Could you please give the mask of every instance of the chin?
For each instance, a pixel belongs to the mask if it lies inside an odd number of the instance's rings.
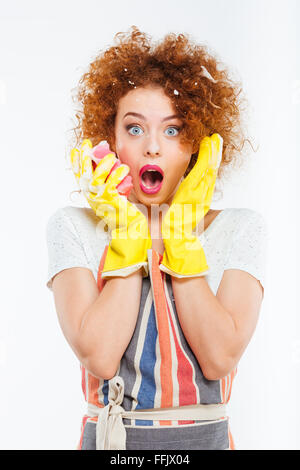
[[[170,197],[170,195],[166,195],[161,192],[160,192],[156,194],[145,194],[141,189],[138,194],[138,197],[139,201],[149,207],[153,204],[162,204],[167,201]]]

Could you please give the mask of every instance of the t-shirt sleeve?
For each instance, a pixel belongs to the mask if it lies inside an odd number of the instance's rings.
[[[88,262],[84,248],[74,225],[71,219],[64,209],[60,207],[48,220],[46,230],[46,236],[48,252],[48,269],[46,286],[52,291],[52,280],[54,275],[65,269],[75,267],[85,267],[91,269]]]
[[[266,222],[263,216],[256,211],[248,210],[242,219],[235,236],[233,238],[231,246],[225,263],[224,270],[231,269],[238,269],[246,271],[259,280],[262,286],[265,287],[267,254],[267,246],[268,230]]]

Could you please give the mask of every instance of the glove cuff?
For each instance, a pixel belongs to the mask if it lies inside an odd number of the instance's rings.
[[[175,271],[162,264],[159,265],[160,270],[164,272],[169,274],[171,276],[179,278],[188,278],[204,276],[209,272],[209,270],[208,265],[206,271],[200,273],[192,274],[187,273],[183,274]]]
[[[149,238],[133,240],[129,239],[119,240],[112,239],[109,245],[102,273],[102,278],[114,277],[117,276],[126,277],[143,267],[143,277],[148,277],[148,259],[147,250],[151,248],[152,242],[150,236]]]
[[[143,269],[143,277],[147,277],[149,271],[148,266],[148,262],[142,262],[144,263],[139,263],[135,265],[128,266],[124,268],[112,270],[110,271],[102,271],[101,278],[106,279],[112,277],[126,277],[133,273],[137,271],[142,267]]]
[[[209,271],[209,267],[207,263],[204,251],[199,239],[196,236],[193,240],[189,241],[184,240],[179,242],[165,243],[165,249],[162,261],[159,266],[160,270],[166,272],[172,276],[180,278],[183,277],[197,277],[206,275]]]

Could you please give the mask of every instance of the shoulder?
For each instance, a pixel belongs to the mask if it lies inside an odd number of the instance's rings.
[[[223,217],[225,225],[231,226],[234,232],[237,234],[244,231],[252,231],[267,233],[267,224],[265,216],[261,212],[248,208],[227,208],[223,210]]]
[[[75,220],[80,220],[84,221],[88,219],[93,218],[93,213],[92,209],[87,208],[83,207],[69,206],[65,206],[57,209],[50,215],[48,220],[53,220],[67,218]]]
[[[248,208],[243,208],[225,208],[221,211],[227,214],[229,218],[230,218],[243,221],[252,220],[256,219],[256,220],[260,219],[263,220],[264,216],[259,212],[255,210]],[[215,211],[218,212],[220,211]]]
[[[231,226],[231,233],[229,247],[229,258],[234,259],[239,262],[243,261],[246,264],[251,263],[264,264],[264,259],[266,255],[267,247],[268,231],[266,219],[260,212],[247,208],[233,208],[228,211],[228,220],[230,220]]]
[[[224,270],[233,269],[237,269],[245,271],[249,273],[261,282],[262,286],[265,286],[268,247],[267,243],[268,237],[268,232],[266,219],[260,212],[247,208],[232,208],[227,211],[229,221],[234,222],[229,243],[224,266]]]
[[[71,206],[65,206],[59,208],[49,216],[47,223],[47,227],[56,226],[73,226],[74,228],[79,227],[79,228],[84,226],[89,227],[94,227],[98,224],[100,219],[96,216],[92,209],[90,208]]]
[[[220,232],[224,235],[221,237],[229,240],[233,239],[242,233],[259,233],[266,236],[267,232],[267,225],[265,217],[259,212],[249,208],[225,208],[220,210],[212,210],[208,215],[207,221],[205,225],[209,228],[204,234],[213,237],[219,237]]]
[[[75,240],[87,246],[95,246],[96,250],[101,248],[103,244],[107,244],[109,240],[109,235],[106,229],[106,225],[94,212],[91,208],[70,206],[65,206],[59,208],[51,214],[47,222],[46,233],[48,241],[55,240],[61,241],[64,238],[70,240]]]

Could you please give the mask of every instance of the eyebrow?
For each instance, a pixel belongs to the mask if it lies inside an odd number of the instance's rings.
[[[131,115],[137,117],[143,120],[146,120],[146,118],[141,114],[133,112],[129,112],[124,115],[123,120],[126,116]],[[180,118],[181,117],[177,114],[173,114],[173,115],[168,116],[162,119],[162,122],[172,119],[176,118]]]

